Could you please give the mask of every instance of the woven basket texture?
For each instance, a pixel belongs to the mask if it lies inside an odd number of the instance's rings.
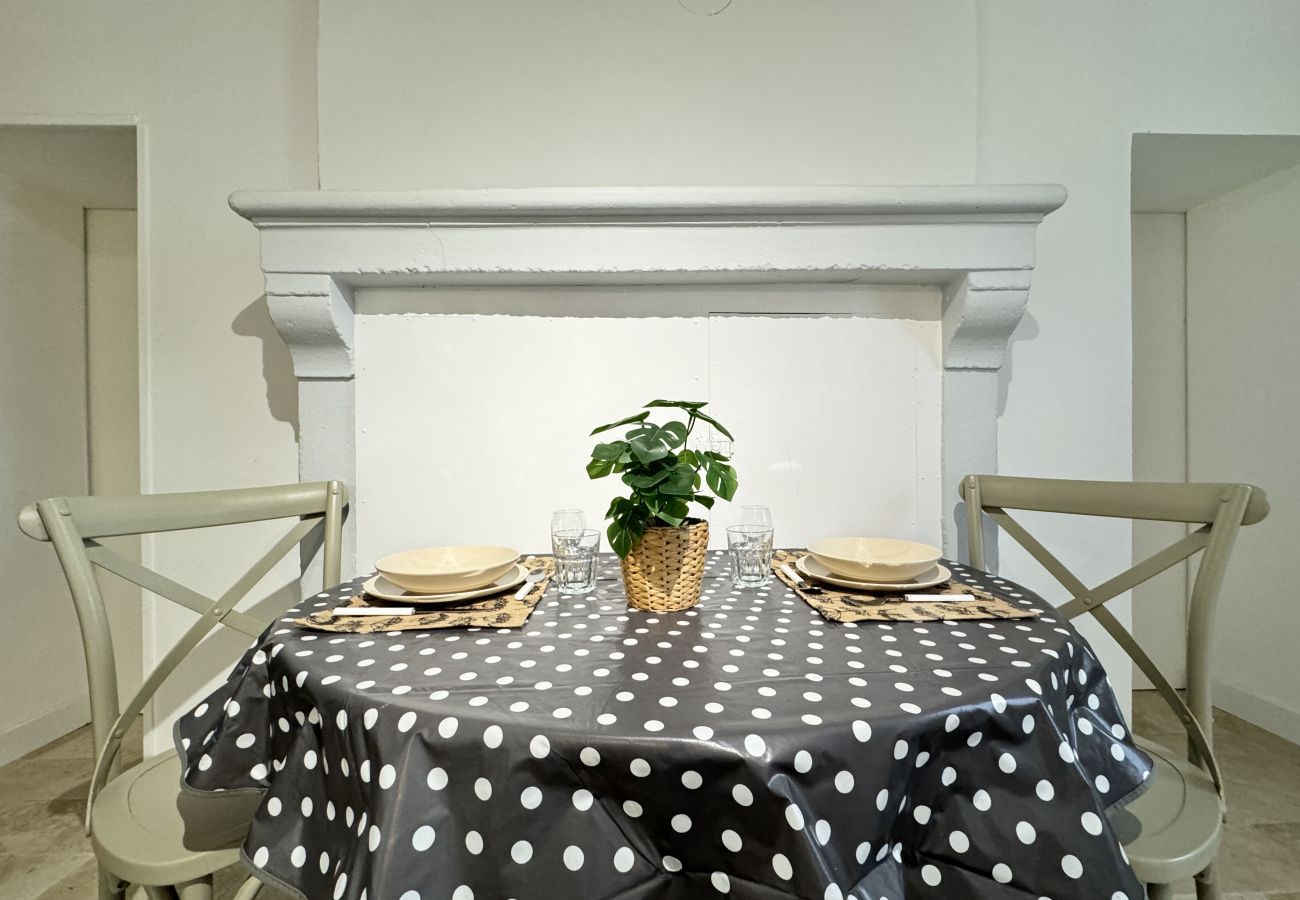
[[[696,521],[681,527],[651,527],[633,545],[627,557],[621,561],[627,599],[631,606],[645,611],[668,612],[686,609],[698,604],[709,538],[708,522]]]

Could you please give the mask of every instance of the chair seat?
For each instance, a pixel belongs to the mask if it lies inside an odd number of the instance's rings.
[[[119,878],[132,883],[147,885],[172,885],[200,878],[239,861],[239,849],[262,795],[247,792],[198,796],[180,792],[180,760],[174,751],[145,760],[111,780],[95,799],[91,815],[91,841],[100,863]]]
[[[1222,836],[1223,818],[1219,797],[1210,776],[1174,751],[1139,737],[1135,741],[1152,759],[1154,764],[1148,789],[1130,804],[1112,814],[1111,819],[1136,875],[1145,883],[1167,884],[1193,876],[1205,869],[1213,860]]]

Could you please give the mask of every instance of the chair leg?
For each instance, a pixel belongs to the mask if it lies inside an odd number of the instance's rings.
[[[263,885],[256,877],[249,877],[240,887],[235,894],[232,900],[254,900],[258,895]]]
[[[1198,900],[1220,900],[1221,896],[1220,888],[1214,876],[1215,868],[1213,863],[1195,877],[1195,889]]]
[[[211,875],[175,886],[179,900],[212,900],[213,886],[212,876]]]
[[[123,900],[126,884],[101,866],[98,871],[98,900]]]
[[[1147,885],[1147,900],[1172,900],[1174,893],[1172,884],[1159,884],[1153,883]]]
[[[171,888],[163,886],[142,885],[141,886],[149,900],[176,900],[176,894]]]

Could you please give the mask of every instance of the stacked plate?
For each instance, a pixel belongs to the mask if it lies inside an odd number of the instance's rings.
[[[379,573],[362,586],[366,594],[379,599],[410,605],[433,605],[457,603],[502,592],[521,585],[527,577],[527,569],[518,563],[521,554],[513,548],[477,545],[459,545],[408,551],[384,557],[375,564]]]
[[[911,541],[882,538],[854,537],[835,537],[809,543],[809,553],[796,560],[796,567],[804,576],[836,586],[867,590],[905,591],[936,586],[952,579],[951,571],[938,563],[941,553],[938,548]]]

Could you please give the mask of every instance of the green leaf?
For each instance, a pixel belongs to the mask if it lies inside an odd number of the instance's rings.
[[[691,401],[672,401],[659,399],[646,404],[644,408],[648,409],[653,408],[677,408],[685,410],[697,410],[708,404],[707,402]]]
[[[634,429],[629,430],[626,434],[629,441],[638,438],[644,438],[650,443],[658,442],[659,426],[653,423],[647,422]]]
[[[632,472],[628,472],[623,479],[624,482],[640,491],[653,487],[668,478],[675,469],[669,468],[652,471],[647,474],[636,474]]]
[[[609,475],[613,469],[614,464],[607,460],[593,459],[587,464],[586,469],[589,478],[594,480]]]
[[[659,492],[664,495],[681,497],[690,496],[694,493],[695,471],[689,467],[680,465],[671,470],[671,474],[665,483],[659,486]]]
[[[720,498],[729,501],[734,498],[738,485],[738,481],[734,470],[731,466],[715,463],[708,468],[706,478],[709,488]]]
[[[661,445],[648,443],[644,437],[636,437],[630,443],[630,447],[633,454],[640,463],[647,466],[668,456],[670,452]]]
[[[715,503],[715,498],[706,494],[696,494],[693,498],[693,500],[708,509],[712,509]]]
[[[680,527],[685,520],[685,515],[677,515],[667,509],[662,509],[657,514],[658,519],[673,527]]]
[[[734,438],[730,432],[715,419],[708,415],[697,410],[693,413],[697,418],[710,424],[718,431],[724,435],[729,439],[734,440]]]
[[[607,534],[611,548],[621,558],[626,558],[631,549],[633,538],[628,530],[616,521],[610,524],[607,530]]]
[[[642,412],[637,414],[612,423],[600,426],[589,433],[593,435],[618,427],[625,425],[644,421],[649,416],[649,412]]]
[[[628,444],[623,441],[609,443],[599,443],[593,449],[591,454],[594,459],[613,462],[617,461],[628,448]]]
[[[690,466],[698,470],[702,462],[695,452],[695,451],[687,449],[682,451],[679,455],[679,462]]]
[[[682,446],[685,443],[687,434],[687,426],[683,423],[679,421],[672,421],[663,425],[659,430],[659,434],[669,448],[674,448]]]
[[[629,508],[626,517],[626,522],[627,526],[632,533],[634,537],[640,537],[644,531],[649,520],[649,515],[646,509],[642,506],[635,503]]]
[[[657,513],[658,518],[672,527],[680,527],[685,521],[689,513],[689,506],[686,500],[674,498]]]

